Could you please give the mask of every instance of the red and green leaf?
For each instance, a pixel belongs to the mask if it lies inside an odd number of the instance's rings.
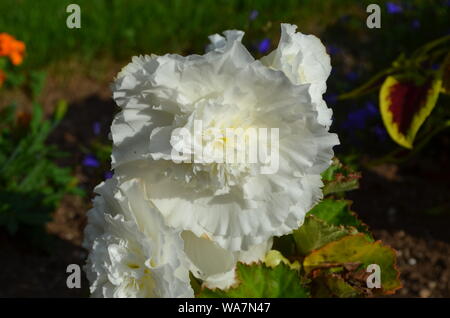
[[[384,124],[389,134],[393,140],[402,146],[411,149],[416,135],[421,126],[432,111],[437,101],[442,85],[442,80],[439,78],[432,78],[422,81],[420,84],[415,80],[410,79],[406,77],[394,76],[387,77],[380,90],[380,109]]]
[[[398,270],[396,266],[396,252],[391,248],[384,245],[379,241],[373,242],[366,234],[358,233],[360,234],[346,236],[338,240],[331,242],[319,249],[315,250],[304,259],[303,263],[303,267],[306,273],[312,278],[327,277],[330,275],[337,275],[356,289],[362,292],[361,296],[368,293],[366,283],[367,274],[366,269],[371,264],[376,264],[380,267],[381,273],[381,288],[376,290],[371,290],[370,294],[392,294],[401,287]]]

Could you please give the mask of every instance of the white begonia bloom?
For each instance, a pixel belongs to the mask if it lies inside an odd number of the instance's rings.
[[[330,58],[325,48],[320,39],[313,35],[306,35],[296,31],[297,26],[289,24],[281,24],[281,37],[277,48],[268,55],[261,58],[261,62],[265,65],[274,69],[282,71],[295,84],[311,84],[309,89],[312,101],[318,112],[318,122],[328,127],[331,125],[332,110],[328,108],[322,96],[326,90],[326,82],[331,72],[331,67]],[[209,36],[210,43],[207,47],[207,51],[218,50],[223,50],[228,42],[233,41],[241,41],[244,33],[237,30],[229,30],[224,32],[225,37],[218,34]]]
[[[184,240],[185,252],[188,258],[190,265],[190,269],[194,276],[202,280],[203,285],[211,289],[217,288],[226,289],[238,283],[235,275],[236,263],[241,262],[247,264],[264,260],[266,253],[272,248],[272,238],[260,245],[253,246],[247,251],[242,251],[232,252],[222,248],[216,243],[206,238],[199,238],[189,231],[185,231],[181,234]]]
[[[210,44],[208,44],[206,48],[206,52],[212,51],[215,50],[220,50],[226,47],[227,43],[230,42],[237,41],[241,41],[244,35],[244,32],[239,30],[228,30],[223,32],[224,36],[223,36],[219,34],[214,34],[209,36]]]
[[[178,236],[162,224],[162,216],[153,209],[148,207],[149,203],[144,200],[137,180],[128,181],[119,187],[116,179],[112,178],[99,185],[95,190],[99,195],[94,198],[94,206],[88,213],[88,219],[83,246],[91,251],[86,268],[91,287],[93,297],[141,297],[158,296],[165,297],[192,297],[192,290],[187,285],[187,268],[209,288],[228,288],[236,283],[235,270],[236,262],[250,263],[264,260],[266,254],[272,247],[272,238],[263,244],[251,247],[248,251],[231,252],[222,248],[209,239],[196,237],[192,232],[184,231],[181,236],[183,240],[181,244]],[[152,239],[166,244],[160,252],[176,257],[171,261],[172,267],[164,266],[162,270],[154,267],[156,260],[150,251],[155,251],[155,244]],[[160,273],[167,279],[161,281]],[[179,276],[171,277],[172,271]],[[185,254],[179,253],[180,249],[184,249]],[[155,288],[166,292],[155,292]],[[158,279],[161,284],[157,286]],[[169,293],[172,288],[174,293]]]
[[[92,297],[122,298],[137,297],[141,298],[158,297],[193,297],[193,291],[190,285],[188,266],[184,252],[184,243],[179,233],[166,226],[160,213],[143,199],[138,180],[132,180],[118,186],[115,179],[111,179],[97,186],[96,191],[99,195],[94,200],[94,206],[88,213],[88,224],[85,230],[85,238],[82,245],[90,251],[85,269],[90,285],[90,289]]]
[[[113,97],[121,109],[112,124],[111,131],[113,142],[112,165],[121,180],[140,178],[144,181],[146,199],[152,202],[162,214],[167,224],[174,228],[191,232],[198,237],[206,237],[231,252],[251,249],[253,245],[264,244],[271,236],[281,236],[300,226],[307,211],[322,197],[320,173],[329,166],[333,153],[332,147],[338,144],[337,136],[328,132],[328,127],[318,122],[318,110],[311,100],[310,83],[298,84],[292,82],[284,72],[268,67],[255,60],[240,41],[242,34],[238,31],[229,31],[227,42],[214,37],[222,46],[203,55],[180,56],[174,55],[135,57],[119,74],[113,86]],[[212,151],[221,147],[243,153],[248,151],[244,146],[251,128],[264,128],[270,130],[267,136],[258,135],[259,140],[271,140],[265,155],[256,163],[210,162],[216,158]],[[229,143],[222,132],[228,128],[241,129],[243,143]],[[187,131],[194,137],[196,122],[202,122],[201,138],[185,139],[182,133]],[[176,163],[181,157],[174,156],[174,150],[194,158],[193,162]],[[263,169],[276,161],[275,172],[262,174]],[[276,143],[268,137],[271,132],[278,129]],[[202,149],[210,150],[200,160],[195,160]],[[269,153],[277,159],[266,162]]]
[[[262,63],[275,69],[283,71],[294,84],[310,84],[310,92],[313,104],[315,105],[318,112],[318,122],[329,127],[331,123],[332,110],[328,108],[322,96],[326,91],[326,82],[331,72],[331,63],[325,47],[320,40],[320,39],[313,35],[306,35],[296,31],[297,26],[289,24],[281,24],[281,37],[278,47],[268,55],[261,59]]]

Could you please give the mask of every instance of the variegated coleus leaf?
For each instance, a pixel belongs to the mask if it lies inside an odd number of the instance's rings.
[[[381,87],[379,99],[380,99],[380,110],[384,124],[389,134],[393,140],[402,146],[411,149],[416,135],[421,126],[432,111],[437,101],[442,85],[442,81],[439,77],[432,78],[418,82],[410,78],[403,76],[388,76]]]
[[[447,58],[447,62],[444,64],[442,72],[443,73],[443,77],[442,92],[446,94],[450,95],[450,52]]]

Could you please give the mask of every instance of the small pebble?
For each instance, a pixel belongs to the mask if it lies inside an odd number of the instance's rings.
[[[431,296],[431,291],[427,289],[422,289],[419,294],[421,298],[427,298]]]

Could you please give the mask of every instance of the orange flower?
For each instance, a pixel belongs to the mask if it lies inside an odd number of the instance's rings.
[[[25,50],[25,44],[22,42],[17,40],[9,34],[5,33],[0,33],[0,56],[8,56],[14,65],[18,65],[22,63]]]
[[[6,75],[1,69],[0,72],[0,86],[1,88],[3,84],[6,79]]]

